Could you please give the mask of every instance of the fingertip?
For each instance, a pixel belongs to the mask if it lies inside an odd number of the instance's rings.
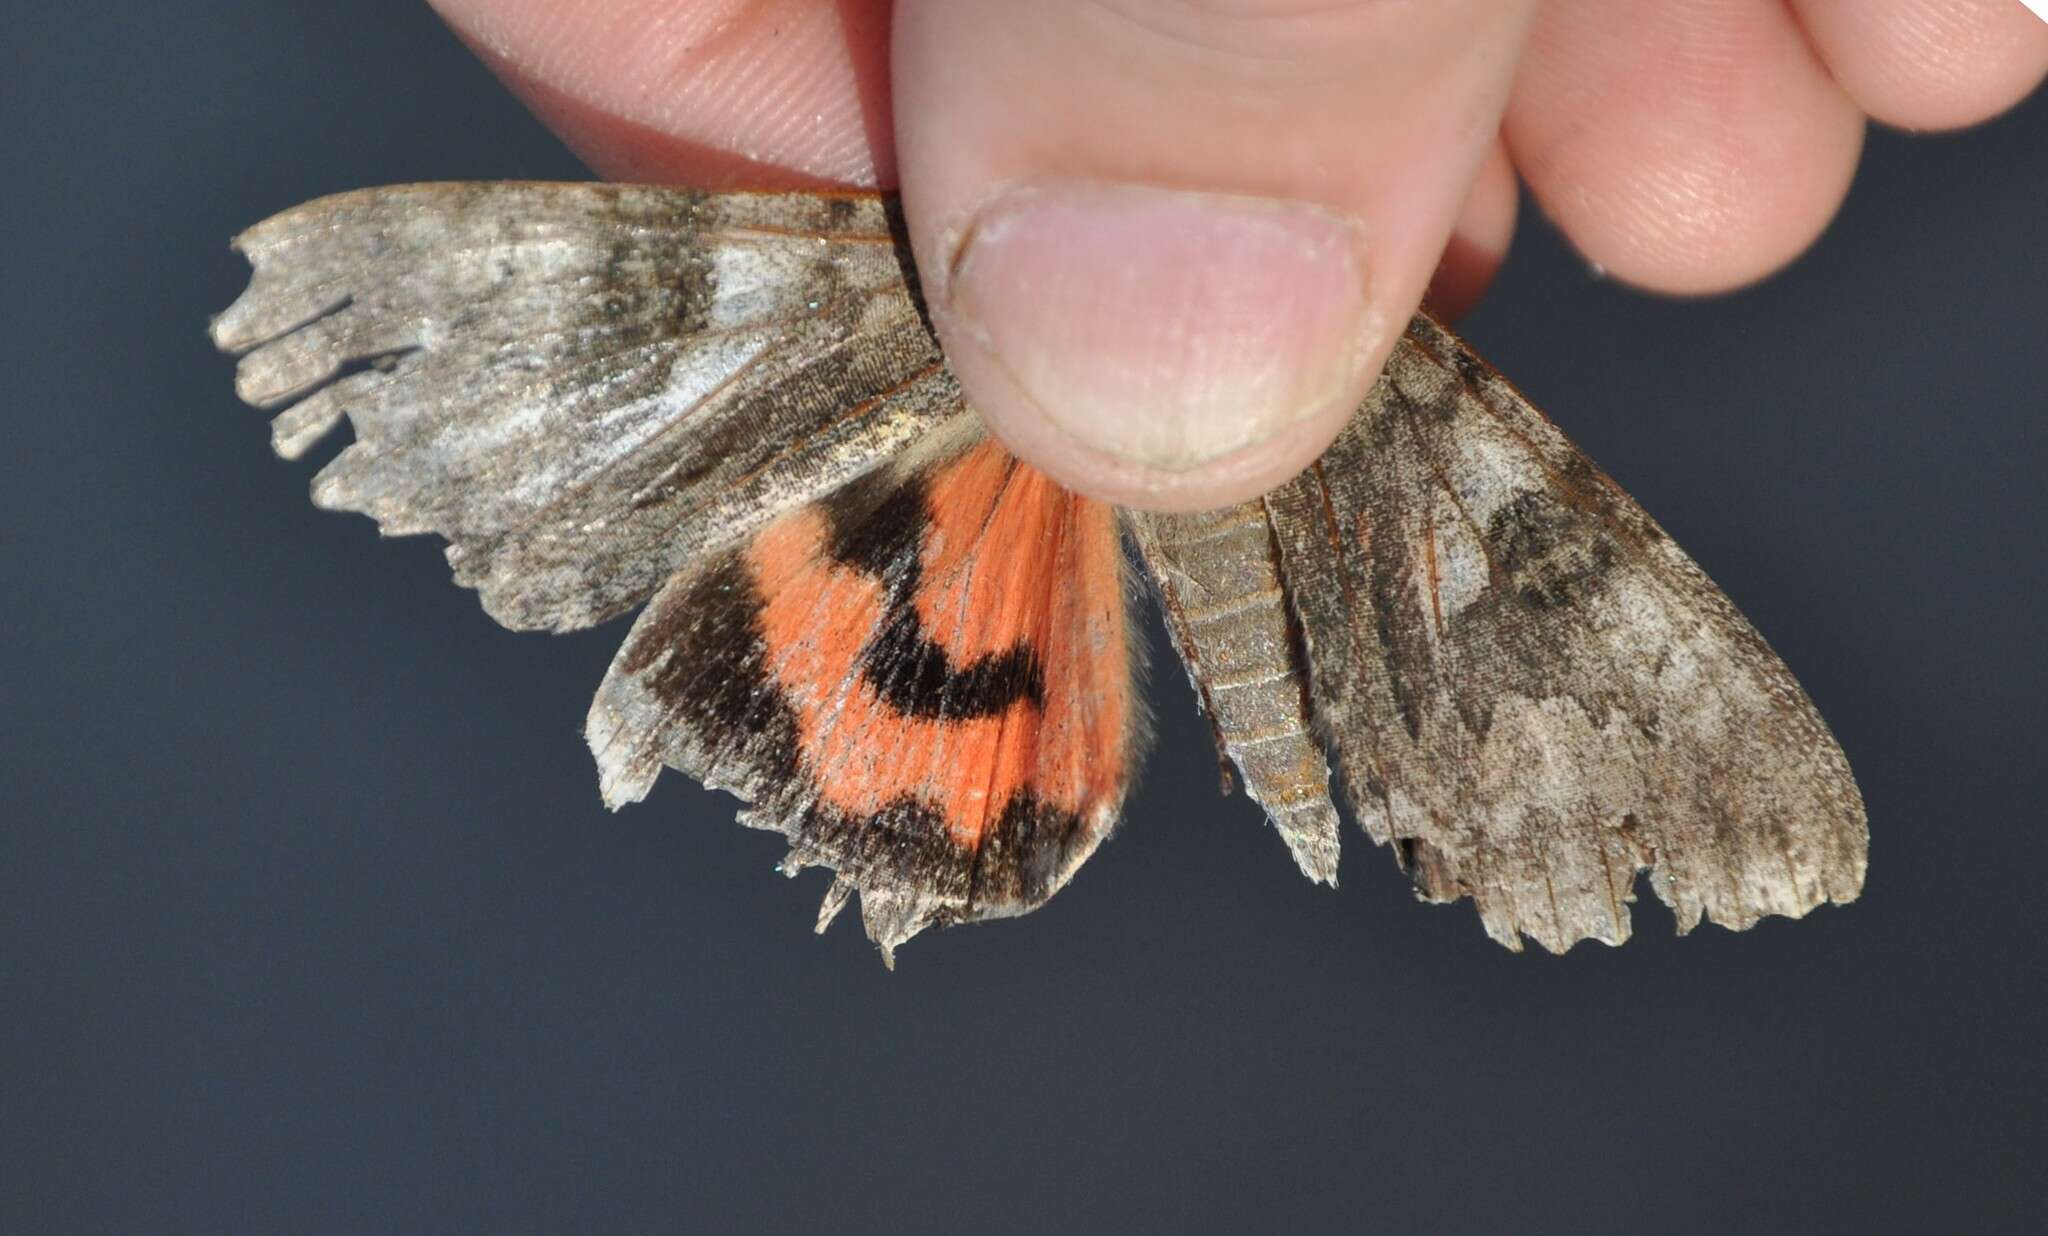
[[[1902,128],[1927,131],[1955,129],[1983,122],[2009,109],[2036,89],[2048,72],[2048,21],[2009,0],[1860,0],[1855,5],[1809,0],[1792,0],[1802,25],[1837,81],[1874,121]]]
[[[877,186],[894,182],[893,138],[889,123],[888,0],[840,0],[836,4],[762,5],[746,0],[613,0],[603,5],[564,5],[555,0],[430,0],[443,19],[481,59],[588,163],[611,178],[724,187]]]
[[[1826,72],[1779,0],[1704,0],[1684,6],[1640,5],[1633,0],[1580,0],[1544,8],[1502,129],[1516,165],[1547,213],[1588,260],[1615,278],[1654,291],[1680,295],[1723,292],[1765,277],[1802,253],[1828,224],[1846,195],[1864,140],[1862,113]]]
[[[1290,480],[1318,459],[1353,415],[1365,392],[1339,394],[1320,408],[1259,441],[1190,469],[1171,471],[1138,465],[1073,437],[1021,400],[1003,398],[1003,377],[994,374],[979,386],[993,395],[991,403],[975,405],[994,434],[1014,453],[1073,491],[1124,507],[1169,512],[1186,512],[1213,509],[1253,499]]]
[[[1455,322],[1475,306],[1495,276],[1511,244],[1519,209],[1519,183],[1504,145],[1496,140],[1481,166],[1423,299],[1424,306],[1440,320]]]
[[[1840,114],[1764,159],[1748,141],[1699,146],[1683,151],[1610,152],[1617,165],[1587,172],[1602,186],[1579,195],[1542,194],[1543,201],[1589,262],[1614,279],[1654,292],[1683,296],[1711,295],[1739,289],[1778,272],[1805,252],[1829,226],[1847,195],[1861,152],[1864,128],[1859,118]]]
[[[1497,128],[1529,7],[1470,0],[1411,11],[1368,0],[1304,5],[1189,5],[1183,0],[1042,0],[905,0],[896,11],[894,73],[905,214],[935,323],[970,401],[1012,449],[1080,492],[1134,506],[1194,510],[1255,496],[1312,462],[1354,412],[1420,298]],[[1483,282],[1484,261],[1459,267]]]
[[[1056,471],[1088,458],[1091,478],[1113,471],[1120,500],[1144,504],[1187,488],[1186,477],[1240,476],[1270,454],[1262,448],[1299,422],[1317,420],[1355,395],[1382,331],[1368,301],[1368,246],[1358,222],[1315,204],[1137,186],[1054,180],[1007,188],[974,214],[930,301],[954,366],[999,435],[1039,437]]]
[[[500,81],[594,173],[605,180],[624,183],[684,185],[707,190],[793,191],[861,188],[870,175],[894,182],[893,150],[813,150],[792,165],[750,157],[717,140],[692,140],[670,129],[635,122],[488,55],[478,52]]]

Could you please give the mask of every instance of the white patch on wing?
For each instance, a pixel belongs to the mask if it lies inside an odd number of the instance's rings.
[[[713,298],[707,317],[712,328],[731,328],[786,314],[802,306],[802,295],[807,284],[784,250],[743,243],[722,243],[711,248]]]
[[[1449,621],[1478,599],[1489,586],[1490,578],[1488,560],[1483,546],[1469,524],[1461,517],[1438,520],[1437,534],[1438,592],[1444,620]]]
[[[1450,479],[1465,510],[1482,530],[1487,527],[1497,511],[1527,488],[1521,479],[1531,470],[1532,462],[1525,448],[1505,437],[1483,432],[1459,434],[1451,439],[1453,450]]]

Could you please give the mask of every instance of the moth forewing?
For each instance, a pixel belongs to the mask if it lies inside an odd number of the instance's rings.
[[[241,354],[238,390],[263,407],[297,399],[278,415],[280,451],[296,454],[346,416],[356,437],[315,479],[318,504],[372,515],[389,535],[433,532],[446,538],[458,583],[478,589],[487,609],[508,627],[565,630],[591,625],[638,607],[680,566],[835,488],[964,415],[958,393],[921,318],[883,202],[872,196],[709,194],[628,185],[487,183],[415,185],[350,192],[304,204],[248,229],[236,242],[256,268],[249,290],[213,323],[216,343]]]
[[[1490,935],[1513,948],[1526,936],[1557,952],[1586,937],[1618,944],[1630,934],[1628,906],[1641,870],[1687,931],[1704,917],[1740,929],[1769,913],[1797,917],[1821,902],[1853,900],[1863,879],[1867,834],[1862,800],[1838,745],[1789,671],[1724,596],[1651,519],[1514,390],[1437,323],[1418,317],[1365,406],[1315,468],[1266,498],[1279,542],[1282,579],[1306,649],[1312,705],[1364,827],[1411,859],[1419,891],[1433,901],[1472,896]]]

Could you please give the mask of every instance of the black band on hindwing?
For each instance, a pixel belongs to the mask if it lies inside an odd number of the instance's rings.
[[[889,604],[883,623],[862,653],[862,674],[884,700],[905,716],[935,719],[969,719],[999,715],[1020,701],[1043,704],[1043,675],[1037,652],[1026,642],[958,666],[946,649],[925,636],[915,603],[921,580],[920,547],[932,521],[924,479],[891,484],[892,478],[877,477],[853,484],[826,504],[830,527],[826,550],[834,560],[888,584]]]

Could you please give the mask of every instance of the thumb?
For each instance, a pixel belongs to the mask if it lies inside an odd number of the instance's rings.
[[[1289,478],[1326,448],[1371,384],[1421,295],[1495,133],[1532,8],[1532,0],[1205,0],[898,0],[894,28],[893,85],[903,203],[930,310],[971,403],[1009,448],[1076,490],[1129,505],[1191,510],[1245,499]]]

